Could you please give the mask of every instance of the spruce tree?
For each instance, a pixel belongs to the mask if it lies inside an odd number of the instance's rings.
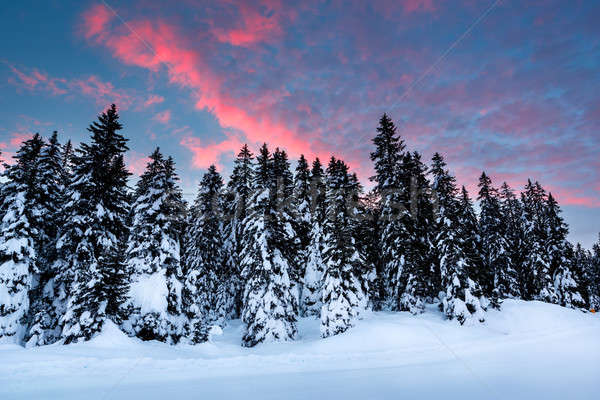
[[[600,233],[598,242],[593,245],[592,251],[590,255],[590,259],[588,269],[589,282],[588,286],[589,300],[590,309],[596,310],[600,310]]]
[[[4,214],[0,228],[0,343],[14,343],[21,344],[26,333],[29,322],[30,293],[34,284],[34,277],[39,274],[35,245],[38,233],[34,223],[37,216],[34,201],[34,190],[39,172],[39,160],[43,142],[40,135],[36,134],[22,144],[15,157],[16,162],[12,165],[5,164],[4,178],[8,179],[3,188],[3,198],[2,209]]]
[[[501,214],[503,221],[503,234],[506,245],[506,253],[507,257],[505,265],[505,270],[502,274],[504,280],[505,296],[515,298],[522,298],[521,289],[520,278],[523,274],[521,270],[526,260],[526,256],[525,234],[523,222],[523,209],[521,204],[508,184],[504,182],[501,187],[499,195]]]
[[[382,309],[384,298],[385,298],[383,277],[383,267],[380,256],[379,235],[380,237],[379,227],[380,205],[377,196],[373,190],[359,199],[357,210],[357,231],[356,235],[360,249],[359,251],[363,254],[365,259],[364,282],[368,287],[363,287],[368,299],[369,307],[377,312]]]
[[[545,245],[547,238],[545,205],[547,196],[545,191],[538,182],[533,183],[529,180],[522,195],[523,215],[523,222],[525,234],[526,258],[520,279],[522,286],[521,292],[524,299],[529,300],[535,299],[545,301],[552,301],[546,294],[541,296],[542,289],[548,286],[551,279],[547,257],[545,253]]]
[[[403,164],[405,144],[397,133],[394,123],[385,113],[380,119],[377,134],[373,140],[376,149],[369,156],[374,163],[375,175],[369,179],[375,183],[374,192],[380,197],[379,242],[383,276],[378,279],[384,283],[385,301],[385,308],[398,309],[399,299],[403,289],[403,281],[406,256],[405,251],[405,244],[408,239],[408,234],[405,224],[408,216],[409,186],[406,186],[406,174]]]
[[[199,192],[191,210],[185,241],[185,255],[186,277],[183,293],[184,309],[189,321],[188,336],[192,343],[198,343],[207,340],[209,329],[212,325],[223,325],[226,315],[227,297],[227,279],[223,279],[225,261],[223,252],[222,225],[221,214],[223,181],[215,166],[211,165],[203,177],[199,187]]]
[[[247,214],[248,202],[250,201],[253,170],[253,155],[245,143],[235,160],[232,174],[228,183],[224,199],[225,206],[223,211],[225,219],[224,230],[225,278],[227,282],[229,304],[225,307],[227,318],[236,318],[241,316],[243,287],[240,265],[241,261],[240,255],[242,251],[244,233],[243,228],[243,222]]]
[[[559,205],[549,192],[546,205],[546,221],[547,237],[545,253],[548,258],[549,272],[553,279],[541,290],[540,297],[550,299],[551,302],[570,308],[582,308],[586,305],[580,291],[580,282],[581,277],[577,275],[573,265],[574,256],[572,246],[567,240],[568,228],[563,219],[560,215],[561,211]]]
[[[437,153],[433,156],[431,172],[433,177],[432,189],[437,203],[437,210],[435,224],[435,246],[441,278],[441,286],[444,293],[441,305],[444,313],[448,319],[457,319],[461,325],[474,320],[484,322],[484,307],[480,302],[481,290],[476,282],[468,276],[472,269],[469,264],[468,252],[471,251],[469,222],[461,219],[462,215],[459,211],[459,203],[456,197],[458,191],[456,187],[455,179],[448,171],[442,156]]]
[[[57,257],[56,246],[59,227],[63,226],[64,218],[62,211],[65,200],[65,184],[67,175],[63,163],[64,156],[63,148],[58,141],[58,136],[55,130],[48,143],[44,144],[41,150],[39,160],[39,170],[33,190],[33,197],[29,204],[34,216],[31,222],[37,231],[35,242],[37,256],[37,270],[34,276],[35,284],[31,292],[31,307],[29,311],[29,327],[25,340],[28,346],[33,346],[54,343],[59,338],[58,323],[58,317],[55,301],[55,278],[56,272],[53,267]]]
[[[65,211],[67,217],[58,243],[59,259],[57,266],[59,270],[60,298],[63,302],[64,313],[61,319],[62,329],[61,336],[65,344],[90,339],[101,330],[108,317],[119,321],[118,315],[108,315],[107,310],[117,310],[124,299],[124,293],[128,285],[127,276],[122,270],[123,258],[121,242],[126,240],[128,234],[126,222],[129,207],[127,189],[127,180],[130,174],[125,168],[123,155],[127,149],[126,140],[119,132],[122,128],[115,105],[100,115],[97,122],[93,122],[88,129],[91,134],[91,144],[82,143],[73,159],[73,176],[68,190]]]
[[[293,227],[297,237],[296,245],[296,255],[295,259],[296,271],[298,275],[297,280],[299,284],[298,291],[298,301],[300,314],[303,314],[302,294],[308,259],[312,218],[311,201],[311,175],[307,160],[302,154],[298,161],[294,178],[294,187],[292,205],[294,210],[293,217]]]
[[[325,191],[324,172],[320,161],[317,157],[313,163],[310,175],[310,231],[308,235],[309,241],[306,251],[306,264],[303,282],[301,306],[302,315],[307,316],[320,316],[321,308],[323,277],[325,267],[323,259],[324,243],[324,235],[323,226],[325,219],[326,212],[325,203]]]
[[[466,188],[463,185],[458,200],[458,216],[463,234],[464,245],[463,248],[468,261],[468,271],[467,275],[481,288],[482,282],[486,277],[481,273],[484,271],[481,246],[481,240],[479,234],[479,227],[477,218],[472,201]],[[487,300],[482,303],[487,306]]]
[[[289,253],[287,249],[281,248],[289,239],[285,226],[277,209],[277,187],[274,170],[274,160],[265,143],[261,148],[256,160],[256,165],[253,177],[253,193],[250,199],[243,229],[244,233],[241,257],[242,276],[246,283],[244,290],[242,319],[246,326],[242,344],[248,348],[262,342],[293,340],[296,336],[297,307],[292,289],[290,274],[293,261],[288,257]]]
[[[415,315],[424,311],[425,303],[438,295],[440,288],[440,273],[434,260],[431,228],[433,224],[433,206],[430,200],[430,194],[429,182],[425,176],[426,166],[422,163],[418,152],[405,154],[404,161],[405,168],[408,172],[404,185],[410,188],[410,214],[404,218],[408,238],[405,243],[405,260],[403,288],[399,300],[398,308],[402,311],[409,311]]]
[[[348,199],[355,195],[355,187],[348,173],[348,168],[345,163],[332,157],[327,170],[326,208],[325,237],[325,248],[323,254],[323,260],[326,266],[322,294],[321,325],[320,329],[322,337],[328,337],[344,332],[354,325],[362,310],[366,307],[367,301],[361,280],[365,261],[363,255],[359,253],[355,233],[355,223],[351,208],[347,207]]]
[[[507,292],[510,279],[508,272],[508,268],[507,245],[505,240],[503,220],[497,191],[492,185],[491,179],[483,172],[479,180],[479,191],[478,200],[480,204],[481,211],[479,219],[479,232],[481,240],[481,255],[483,262],[483,267],[481,284],[485,294],[488,298],[492,307],[499,308],[501,299],[505,297]]]
[[[124,325],[126,331],[144,340],[153,340],[177,342],[181,331],[178,315],[174,315],[169,311],[178,309],[178,304],[170,304],[174,299],[177,303],[178,296],[169,296],[180,284],[178,277],[181,266],[180,232],[185,216],[185,207],[180,190],[177,185],[177,176],[158,148],[150,156],[150,161],[147,165],[136,186],[136,194],[131,209],[132,219],[128,245],[126,250],[127,270],[131,277],[131,286],[128,296],[128,320]]]
[[[297,229],[302,227],[297,224],[299,220],[295,207],[294,192],[294,180],[287,154],[283,149],[276,148],[273,154],[272,168],[273,174],[273,178],[271,194],[275,207],[275,218],[279,226],[283,229],[284,235],[275,236],[275,246],[280,249],[283,257],[288,260],[289,268],[288,272],[290,279],[292,295],[294,299],[293,304],[296,314],[299,315],[299,304],[302,288],[305,265],[303,261],[302,246],[302,238],[298,233]]]

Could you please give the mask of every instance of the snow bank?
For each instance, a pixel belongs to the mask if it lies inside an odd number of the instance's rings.
[[[128,337],[125,333],[120,330],[118,326],[111,321],[108,320],[104,322],[101,333],[96,336],[86,343],[80,343],[79,346],[86,346],[110,348],[130,347],[140,343],[138,340],[134,338]]]

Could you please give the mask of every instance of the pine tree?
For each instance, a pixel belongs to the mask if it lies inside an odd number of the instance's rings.
[[[119,132],[122,128],[116,108],[113,104],[108,110],[100,115],[97,122],[93,122],[88,129],[92,136],[91,144],[82,143],[73,159],[73,175],[67,194],[65,213],[68,217],[57,245],[59,252],[59,260],[57,264],[60,299],[63,303],[64,313],[61,319],[62,327],[62,338],[65,344],[90,339],[101,330],[107,318],[120,319],[115,315],[107,315],[107,310],[118,310],[128,283],[125,272],[114,270],[123,266],[120,242],[126,240],[128,234],[126,222],[129,207],[127,189],[127,180],[130,174],[125,169],[123,154],[127,149],[126,140]]]
[[[405,244],[405,267],[403,273],[405,277],[403,290],[399,300],[398,308],[402,311],[409,311],[415,315],[424,311],[425,303],[438,295],[441,285],[439,281],[440,273],[434,260],[434,255],[431,251],[432,247],[433,206],[430,201],[429,191],[430,193],[429,183],[425,177],[426,167],[422,162],[419,153],[415,152],[413,154],[407,153],[404,158],[405,169],[410,172],[406,177],[405,186],[410,187],[410,215],[405,217],[405,224],[408,238]]]
[[[227,318],[236,318],[241,315],[242,305],[243,284],[241,280],[240,257],[242,250],[242,240],[244,236],[243,227],[243,222],[247,214],[248,203],[250,199],[253,170],[253,155],[245,143],[234,162],[233,172],[228,183],[224,201],[226,205],[223,211],[227,221],[224,225],[224,235],[225,273],[228,291],[229,304],[225,307]]]
[[[124,325],[126,331],[144,340],[153,340],[177,342],[182,328],[178,328],[178,316],[169,311],[178,308],[177,304],[169,304],[179,296],[172,297],[168,295],[178,285],[178,272],[181,268],[180,230],[183,224],[185,207],[180,190],[177,186],[177,176],[158,148],[150,156],[150,161],[137,184],[135,198],[131,208],[132,220],[126,255],[126,268],[114,270],[127,270],[131,276],[131,285],[128,297],[128,320]]]
[[[480,204],[481,211],[479,221],[479,232],[481,240],[481,255],[483,262],[483,267],[481,284],[485,294],[491,302],[491,306],[495,308],[500,308],[501,299],[505,297],[508,291],[507,287],[510,280],[508,269],[507,245],[505,241],[503,222],[497,190],[492,186],[491,179],[483,172],[479,180],[479,193],[478,200]]]
[[[300,314],[303,315],[304,311],[302,300],[302,295],[309,253],[311,226],[312,219],[311,200],[311,175],[307,160],[301,155],[296,167],[294,179],[294,192],[292,201],[294,210],[293,217],[293,227],[297,237],[297,254],[295,262],[298,276],[297,280],[300,285],[298,288],[298,301]]]
[[[501,187],[499,195],[500,203],[500,212],[502,217],[504,242],[506,243],[506,263],[504,264],[505,270],[500,274],[504,279],[504,295],[508,297],[517,298],[521,298],[521,289],[519,279],[522,273],[520,270],[525,262],[526,258],[525,247],[525,233],[523,227],[523,213],[521,204],[508,184],[504,182]]]
[[[549,298],[543,299],[539,297],[543,287],[548,285],[551,277],[549,271],[549,267],[545,253],[545,243],[547,239],[545,225],[545,210],[546,194],[544,190],[538,182],[533,183],[529,179],[524,191],[521,196],[521,201],[523,208],[523,223],[525,235],[525,249],[526,259],[522,269],[519,281],[521,282],[521,294],[524,300],[528,300],[537,299],[549,302]]]
[[[31,292],[31,307],[29,311],[30,325],[25,340],[28,346],[33,346],[54,343],[59,338],[58,323],[59,314],[57,314],[55,301],[55,278],[56,272],[53,267],[57,255],[56,248],[59,227],[63,225],[64,217],[62,210],[65,200],[65,190],[66,174],[63,163],[63,147],[59,144],[56,130],[52,135],[48,143],[43,145],[39,159],[39,170],[33,190],[33,197],[29,204],[33,211],[33,218],[31,222],[37,232],[35,240],[35,245],[37,257],[37,268],[34,278],[35,284]]]
[[[273,178],[271,194],[275,207],[275,217],[284,234],[274,237],[276,247],[281,251],[282,255],[288,262],[289,267],[288,272],[290,280],[292,294],[294,299],[293,304],[296,315],[299,315],[299,304],[302,287],[305,267],[301,250],[302,242],[302,237],[298,235],[297,228],[298,216],[295,208],[294,193],[294,182],[293,175],[290,169],[287,153],[283,150],[276,148],[273,154],[272,166]]]
[[[590,309],[596,310],[600,310],[600,233],[598,242],[594,244],[590,256],[588,271],[589,278],[588,280],[589,284],[588,288]]]
[[[540,295],[543,298],[548,298],[553,302],[569,308],[582,308],[586,305],[580,291],[580,282],[581,277],[576,274],[573,265],[574,256],[572,246],[567,240],[568,228],[564,221],[560,215],[561,211],[559,205],[549,192],[546,205],[546,218],[547,236],[546,249],[545,253],[549,260],[549,269],[552,279],[547,286],[542,288]]]
[[[221,214],[223,181],[215,166],[211,165],[201,181],[197,198],[192,206],[185,241],[185,254],[186,276],[183,294],[185,312],[189,320],[188,337],[194,344],[207,340],[209,329],[212,325],[223,325],[226,315],[227,297],[228,293],[226,289],[228,282],[223,277],[225,261],[222,246],[222,227]]]
[[[368,287],[364,288],[369,304],[369,308],[378,311],[382,309],[385,296],[382,278],[383,274],[383,267],[380,255],[379,237],[380,237],[379,227],[380,205],[377,196],[373,190],[359,199],[358,205],[357,224],[357,231],[356,236],[360,247],[360,251],[365,257],[364,283],[368,283]]]
[[[290,274],[292,260],[286,257],[288,251],[280,247],[287,239],[286,228],[279,217],[276,205],[277,197],[277,186],[275,182],[274,161],[265,143],[257,156],[255,170],[253,176],[253,193],[248,204],[248,214],[244,221],[243,248],[241,254],[242,277],[246,282],[244,290],[242,319],[246,326],[242,344],[248,348],[262,342],[293,340],[296,336],[297,307],[292,289]]]
[[[464,186],[462,186],[461,193],[458,200],[458,218],[460,222],[463,235],[464,244],[463,249],[468,261],[467,275],[481,288],[483,279],[486,277],[481,274],[484,270],[481,246],[481,241],[478,229],[479,229],[477,217],[474,208],[473,203],[469,196],[468,192]],[[487,300],[483,302],[487,307]]]
[[[366,306],[367,301],[363,288],[363,284],[360,280],[365,260],[358,250],[357,241],[355,237],[354,215],[347,205],[348,199],[355,195],[355,188],[348,174],[348,168],[345,163],[332,157],[327,170],[326,208],[325,237],[325,248],[323,254],[323,260],[326,266],[322,296],[321,325],[321,337],[328,337],[344,332],[354,325],[361,312]]]
[[[380,118],[377,134],[373,140],[376,150],[369,155],[374,164],[375,175],[369,179],[376,183],[374,191],[380,197],[379,240],[383,276],[378,279],[386,285],[384,289],[386,308],[398,309],[399,298],[402,293],[405,262],[405,244],[408,239],[405,223],[408,217],[409,186],[406,186],[406,174],[403,164],[405,144],[396,132],[396,127],[390,118],[385,114]]]
[[[326,212],[325,205],[325,191],[324,172],[320,161],[317,157],[313,163],[310,175],[310,223],[309,242],[306,251],[306,266],[303,281],[304,283],[302,293],[301,309],[304,316],[320,316],[321,308],[323,277],[325,267],[323,259],[324,243],[324,237],[323,226],[325,219]]]
[[[432,187],[437,203],[437,210],[435,224],[436,229],[435,246],[441,278],[441,284],[444,294],[441,306],[444,313],[448,319],[457,319],[461,325],[474,320],[484,322],[484,307],[480,301],[481,291],[478,284],[469,277],[470,268],[468,253],[471,249],[469,240],[472,233],[469,228],[469,221],[462,221],[459,209],[459,203],[456,197],[458,191],[456,187],[455,178],[449,174],[442,156],[437,153],[433,156],[431,172],[433,177]]]
[[[36,219],[34,204],[34,190],[39,172],[39,159],[44,140],[36,133],[32,138],[24,142],[15,156],[16,163],[10,166],[5,164],[4,176],[8,181],[3,188],[3,218],[0,227],[0,343],[21,343],[28,327],[28,316],[30,304],[30,293],[34,284],[34,276],[39,274],[35,244],[38,233],[33,223]]]
[[[571,269],[574,273],[574,275],[579,277],[579,285],[578,290],[583,298],[585,308],[589,309],[593,308],[591,304],[594,300],[594,292],[592,288],[594,284],[593,267],[593,257],[591,251],[583,249],[580,243],[577,243],[573,248],[571,256]]]

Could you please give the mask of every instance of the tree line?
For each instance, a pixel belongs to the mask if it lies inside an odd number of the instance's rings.
[[[183,198],[173,159],[156,149],[133,190],[128,187],[130,175],[123,160],[128,147],[114,104],[89,126],[90,141],[74,149],[70,142],[60,145],[56,131],[47,141],[38,134],[23,142],[11,165],[5,164],[0,194],[0,341],[32,346],[90,340],[110,320],[131,336],[171,343],[199,343],[207,340],[215,326],[223,326],[231,319],[241,318],[245,326],[242,345],[250,347],[262,342],[294,340],[299,316],[320,318],[322,338],[338,334],[352,327],[365,309],[423,313],[427,304],[437,304],[445,316],[462,324],[484,322],[487,309],[500,308],[504,298],[538,300],[584,310],[600,306],[600,239],[591,252],[567,241],[568,228],[556,199],[537,182],[528,181],[521,193],[515,193],[505,182],[497,189],[484,172],[479,179],[479,213],[465,187],[459,187],[441,155],[436,153],[427,167],[417,151],[408,151],[392,120],[384,113],[379,122],[370,157],[374,164],[373,189],[367,192],[343,160],[332,157],[325,166],[317,157],[311,164],[301,155],[293,172],[286,150],[262,145],[255,156],[245,144],[235,159],[233,170],[227,184],[213,165],[205,172],[191,206]]]

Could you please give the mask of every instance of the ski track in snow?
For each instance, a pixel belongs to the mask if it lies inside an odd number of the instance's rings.
[[[441,314],[431,306],[424,315],[414,316],[407,313],[367,312],[357,326],[344,334],[326,339],[319,338],[319,320],[307,318],[299,321],[299,338],[294,342],[265,344],[249,349],[240,346],[243,330],[240,321],[232,321],[222,335],[213,337],[210,342],[195,346],[171,346],[156,342],[143,342],[126,336],[113,325],[107,325],[102,334],[87,343],[66,346],[54,345],[31,349],[8,345],[0,345],[0,399],[163,399],[167,396],[181,398],[308,399],[408,399],[415,398],[474,399],[597,399],[600,369],[600,316],[543,303],[506,300],[501,312],[489,311],[486,324],[461,327],[455,322],[443,320]]]

